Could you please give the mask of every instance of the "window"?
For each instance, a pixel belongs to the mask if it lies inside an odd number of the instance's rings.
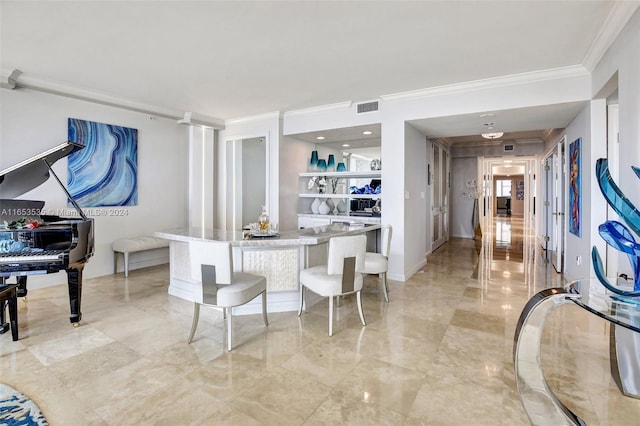
[[[510,180],[497,180],[496,183],[496,196],[501,197],[507,197],[511,196],[511,191],[512,181]]]

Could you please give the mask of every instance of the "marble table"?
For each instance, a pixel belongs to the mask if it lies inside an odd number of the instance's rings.
[[[569,409],[556,397],[547,384],[542,373],[540,352],[542,331],[547,316],[554,309],[566,304],[573,303],[590,313],[610,322],[611,331],[611,372],[614,380],[624,395],[640,399],[640,307],[640,300],[632,304],[607,290],[594,278],[575,281],[562,288],[552,288],[543,290],[532,297],[522,311],[514,337],[514,362],[517,386],[524,407],[532,425],[585,425],[584,421]]]
[[[252,237],[245,231],[232,231],[215,229],[183,228],[154,232],[155,237],[165,238],[170,241],[170,277],[169,294],[192,301],[194,282],[191,277],[189,247],[190,241],[220,241],[229,242],[233,248],[234,266],[236,270],[261,274],[267,278],[268,305],[269,312],[297,311],[298,307],[299,277],[299,269],[319,264],[326,261],[327,244],[330,238],[337,236],[354,235],[366,233],[368,237],[368,251],[375,251],[381,224],[364,224],[355,222],[336,222],[325,226],[280,232],[278,236],[266,237]],[[234,314],[249,314],[261,312],[260,303],[252,303],[234,308]]]

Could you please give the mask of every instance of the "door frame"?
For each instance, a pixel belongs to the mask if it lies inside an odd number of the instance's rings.
[[[431,241],[431,252],[435,251],[449,240],[449,201],[451,185],[451,174],[450,170],[451,164],[451,157],[449,148],[439,143],[434,141],[432,148],[431,159],[433,166],[431,172],[433,176],[430,187],[431,199],[431,212],[430,219]],[[434,231],[434,227],[436,220],[441,220],[440,227],[440,238],[435,239],[436,235]],[[436,165],[434,149],[439,149],[439,166],[437,171],[435,166]],[[440,205],[436,207],[435,203],[436,199],[440,199]],[[440,175],[439,179],[435,178],[438,171]],[[439,191],[440,196],[436,198],[436,191]],[[446,153],[446,159],[445,157],[441,154]]]

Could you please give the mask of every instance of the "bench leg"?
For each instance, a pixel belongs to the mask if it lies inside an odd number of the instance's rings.
[[[126,279],[128,276],[129,258],[129,253],[123,253],[124,255],[124,275]]]
[[[117,270],[118,256],[118,252],[114,251],[114,275],[117,274]]]

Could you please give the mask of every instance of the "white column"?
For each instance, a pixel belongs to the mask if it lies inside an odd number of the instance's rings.
[[[188,210],[189,226],[205,229],[212,229],[214,225],[214,136],[215,132],[212,128],[193,125],[189,125],[189,203]]]

